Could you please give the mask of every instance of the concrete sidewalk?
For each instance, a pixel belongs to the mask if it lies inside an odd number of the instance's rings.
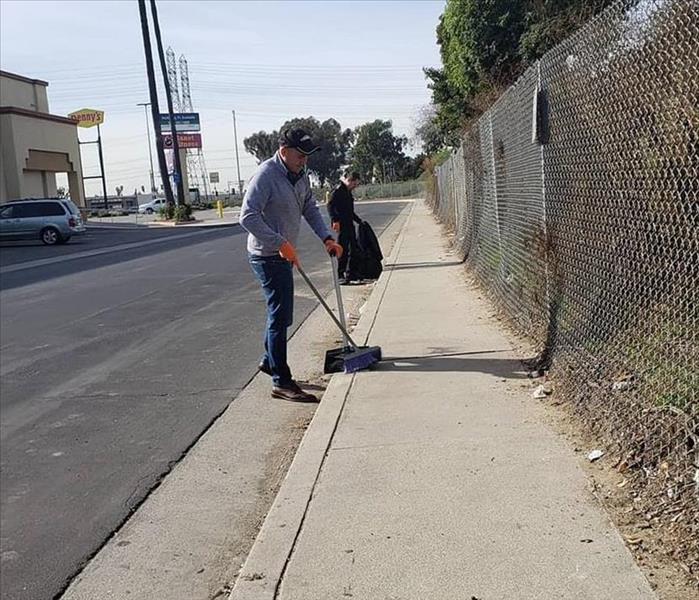
[[[573,449],[544,423],[541,407],[521,385],[525,378],[512,346],[490,315],[486,304],[465,280],[463,269],[445,250],[443,236],[425,205],[418,201],[373,294],[355,331],[355,337],[382,346],[385,359],[375,371],[334,376],[231,594],[231,599],[410,599],[523,600],[527,599],[642,600],[656,597],[610,521],[588,491],[585,476]]]

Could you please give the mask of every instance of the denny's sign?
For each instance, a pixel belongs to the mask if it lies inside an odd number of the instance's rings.
[[[75,121],[79,127],[89,128],[100,124],[104,122],[104,112],[99,110],[93,109],[85,108],[69,114],[68,117]]]

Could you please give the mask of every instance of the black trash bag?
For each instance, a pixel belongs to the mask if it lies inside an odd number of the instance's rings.
[[[377,237],[369,223],[364,220],[358,227],[358,233],[357,240],[360,251],[359,263],[360,267],[360,271],[359,275],[361,279],[378,279],[383,270],[382,260],[383,256]]]

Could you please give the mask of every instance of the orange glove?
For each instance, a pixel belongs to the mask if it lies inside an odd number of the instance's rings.
[[[338,221],[334,221],[331,223],[331,227],[333,231],[339,234],[340,232],[340,222]]]
[[[331,256],[335,256],[339,258],[343,255],[343,250],[342,246],[332,239],[329,239],[324,242],[327,251]]]
[[[279,254],[285,259],[290,262],[296,267],[300,266],[300,262],[296,250],[292,244],[287,241],[285,241],[281,246],[279,250]]]

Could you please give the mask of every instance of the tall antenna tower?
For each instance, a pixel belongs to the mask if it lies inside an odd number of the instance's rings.
[[[169,47],[167,48],[166,55],[167,75],[170,87],[175,112],[185,112],[182,107],[179,89],[179,85],[175,52]]]
[[[181,55],[179,61],[179,69],[181,81],[182,92],[181,96],[182,110],[184,112],[192,112],[193,108],[192,104],[187,61],[184,55]],[[173,62],[174,60],[174,52],[173,54]]]
[[[207,172],[204,156],[202,149],[187,149],[187,167],[192,187],[197,187],[207,198],[209,195]],[[179,69],[181,88],[180,100],[181,112],[194,112],[191,94],[187,59],[181,54],[179,61]],[[173,65],[174,63],[174,52],[173,54]]]

